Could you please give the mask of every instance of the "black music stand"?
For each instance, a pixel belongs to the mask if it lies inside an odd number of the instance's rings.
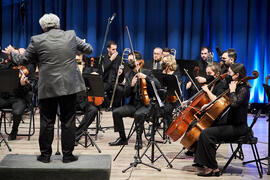
[[[100,97],[104,97],[104,87],[102,79],[103,78],[99,75],[93,74],[83,73],[83,77],[85,82],[86,88],[87,89],[86,92],[87,96]],[[83,144],[79,142],[77,143],[79,144],[86,148],[90,146],[90,145],[95,146],[99,153],[101,153],[101,150],[92,138],[88,131],[85,131],[81,136],[85,135],[85,140],[84,144]],[[98,114],[97,117],[98,119],[96,127],[97,129],[96,136],[100,127],[101,129],[100,121],[100,117]],[[90,140],[90,144],[88,144],[88,139]]]
[[[0,70],[0,84],[3,84],[0,87],[0,93],[13,93],[16,88],[17,90],[19,83],[19,77],[18,79],[19,70],[10,69],[6,69],[4,70]],[[1,132],[2,117],[1,115],[0,124],[0,135],[2,139],[0,142],[0,146],[3,141],[7,147],[10,152],[11,150],[11,149],[8,144],[8,143],[4,137]]]
[[[121,171],[124,173],[129,169],[133,167],[135,167],[139,164],[141,164],[154,169],[161,171],[161,169],[156,167],[152,165],[147,164],[143,162],[142,161],[143,156],[146,155],[146,157],[148,157],[146,154],[147,150],[151,147],[152,147],[152,157],[154,158],[154,146],[156,146],[162,155],[160,156],[155,160],[154,160],[153,158],[152,163],[158,159],[162,156],[163,156],[168,163],[170,163],[169,162],[165,155],[156,143],[154,138],[155,132],[155,120],[158,118],[151,117],[154,119],[154,123],[153,126],[154,126],[153,130],[151,134],[151,138],[148,144],[146,150],[142,153],[144,154],[140,155],[140,148],[136,148],[136,155],[134,156],[134,160],[131,164],[130,162],[130,166],[123,170]],[[148,89],[148,93],[150,97],[153,96],[153,100],[155,98],[158,102],[160,107],[164,106],[164,105],[161,101],[159,95],[157,94],[157,90],[153,81],[151,81],[151,90]],[[134,122],[133,122],[131,129],[129,133],[128,138],[129,139],[135,131],[137,127],[136,128],[136,124],[134,129],[132,129],[133,126],[134,126]],[[154,116],[155,112],[154,114],[152,107],[150,111],[150,115]],[[124,145],[122,147],[115,158],[113,159],[115,160],[121,151],[123,149]],[[151,104],[152,106],[156,104],[155,99],[154,102],[152,100]],[[132,130],[132,133],[131,131]]]
[[[152,107],[150,116],[152,117],[153,121],[153,129],[151,133],[151,136],[146,149],[145,150],[142,154],[140,158],[141,158],[144,156],[145,156],[153,163],[159,159],[161,157],[163,157],[166,161],[167,162],[169,167],[172,167],[171,163],[169,161],[165,155],[160,148],[155,140],[155,134],[158,128],[158,119],[157,112],[160,112],[164,106],[164,105],[160,98],[157,90],[155,85],[153,81],[151,82],[152,86],[154,95],[152,103]],[[154,155],[155,150],[153,149],[156,147],[158,149],[161,155],[159,156],[155,159],[155,153]],[[150,147],[152,148],[151,151],[151,157],[149,157],[146,153]]]

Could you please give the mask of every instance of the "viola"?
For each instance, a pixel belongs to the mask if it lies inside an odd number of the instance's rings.
[[[188,149],[192,149],[193,146],[199,137],[202,130],[203,130],[209,127],[213,124],[215,120],[219,118],[223,113],[230,105],[230,101],[227,95],[228,94],[230,90],[228,89],[218,97],[215,101],[211,102],[208,106],[209,107],[207,110],[194,126],[187,132],[181,140],[180,143],[185,147]],[[259,74],[257,71],[252,71],[253,76],[247,76],[240,80],[237,84],[241,82],[246,82],[249,80],[258,78]]]

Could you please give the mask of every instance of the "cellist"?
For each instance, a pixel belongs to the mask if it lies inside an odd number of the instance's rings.
[[[213,101],[228,88],[227,84],[225,80],[220,79],[211,87],[206,86],[208,85],[203,85],[202,88],[207,94],[211,101]],[[206,68],[206,75],[209,76],[211,76],[213,80],[214,79],[220,76],[221,70],[220,64],[216,62],[214,62],[209,64],[208,64]],[[188,151],[184,153],[188,156],[193,156],[194,154],[194,152],[192,151]],[[206,108],[209,105],[207,104],[206,104],[202,106],[202,109]],[[195,165],[196,167],[196,164]]]
[[[136,128],[136,134],[137,132],[136,140],[135,149],[142,149],[142,134],[144,126],[144,121],[148,116],[150,112],[151,106],[151,102],[149,105],[145,105],[142,98],[141,94],[140,83],[139,79],[145,79],[149,86],[153,80],[158,90],[160,88],[160,84],[158,80],[153,76],[150,70],[144,69],[140,70],[142,61],[142,55],[138,52],[134,52],[135,58],[132,52],[128,55],[128,65],[132,71],[125,74],[125,80],[124,97],[130,97],[129,103],[123,106],[114,109],[112,113],[114,125],[114,131],[119,133],[119,137],[113,142],[108,143],[111,146],[117,146],[121,145],[128,144],[127,140],[123,121],[123,117],[134,117],[135,124]]]
[[[240,82],[246,75],[246,70],[243,64],[237,63],[236,64],[232,64],[228,70],[228,74],[231,78],[231,82],[229,84],[229,94],[230,106],[227,123],[226,125],[220,125],[208,128],[202,131],[199,137],[196,151],[194,161],[197,164],[204,167],[204,171],[196,175],[199,176],[219,176],[220,172],[216,159],[216,145],[217,141],[230,140],[246,134],[248,129],[247,120],[248,106],[250,94],[250,84],[247,82]]]

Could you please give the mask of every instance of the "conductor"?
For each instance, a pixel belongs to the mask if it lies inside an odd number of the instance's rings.
[[[40,126],[39,143],[41,155],[37,156],[37,160],[45,163],[49,163],[52,152],[51,143],[52,145],[54,134],[54,126],[58,105],[60,108],[60,117],[62,133],[61,136],[61,140],[63,156],[63,163],[68,163],[78,160],[78,157],[73,155],[75,139],[75,116],[76,94],[81,91],[85,91],[85,87],[83,79],[75,59],[75,57],[78,51],[85,54],[91,54],[93,49],[91,45],[78,38],[73,30],[67,31],[60,30],[60,20],[55,14],[45,14],[40,18],[39,23],[43,31],[43,34],[32,36],[30,43],[24,54],[21,55],[12,51],[15,49],[11,46],[8,46],[3,52],[9,54],[12,62],[19,65],[33,62],[37,64],[39,69],[38,94],[40,113]]]

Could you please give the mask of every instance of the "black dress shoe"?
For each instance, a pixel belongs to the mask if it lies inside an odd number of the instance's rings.
[[[194,156],[194,152],[188,150],[188,151],[185,152],[185,155],[188,156]]]
[[[45,163],[49,163],[50,161],[50,157],[48,157],[43,155],[39,155],[37,158],[38,161]]]
[[[8,137],[8,139],[9,141],[16,140],[17,132],[19,131],[14,131],[12,130]]]
[[[67,157],[63,157],[63,163],[68,163],[73,162],[78,160],[78,157],[73,155]]]
[[[197,174],[198,176],[205,177],[215,176],[218,177],[220,176],[220,171],[214,172],[214,170],[210,171],[209,173],[201,172]]]
[[[112,142],[109,143],[110,146],[114,146],[127,145],[128,143],[126,139],[125,139],[120,138],[116,139],[116,141]]]
[[[194,167],[201,168],[205,167],[203,165],[196,163],[191,165]]]
[[[146,136],[151,136],[153,128],[153,125],[149,125],[149,128],[147,133]]]

